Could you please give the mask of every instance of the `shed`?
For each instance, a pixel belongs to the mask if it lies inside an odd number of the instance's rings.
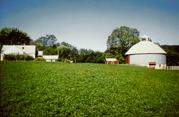
[[[119,61],[115,58],[106,58],[105,60],[105,64],[119,64]]]
[[[143,36],[140,42],[132,46],[125,54],[126,55],[125,62],[128,64],[134,64],[138,65],[151,67],[158,68],[162,68],[166,67],[166,52],[158,45],[152,42],[152,40],[147,36]]]
[[[56,62],[54,61],[58,60],[58,55],[43,55],[43,57],[46,61],[47,62]]]
[[[38,57],[42,57],[43,55],[43,51],[38,51]]]

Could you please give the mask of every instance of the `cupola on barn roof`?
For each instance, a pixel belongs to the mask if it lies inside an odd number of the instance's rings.
[[[144,35],[141,39],[142,40],[138,43],[134,45],[127,51],[125,55],[138,54],[148,54],[146,53],[153,54],[158,54],[158,53],[162,54],[166,54],[166,52],[158,45],[152,42],[152,41],[148,36]]]

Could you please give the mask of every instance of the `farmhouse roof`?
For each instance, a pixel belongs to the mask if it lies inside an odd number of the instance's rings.
[[[158,45],[150,41],[146,40],[145,41],[141,41],[138,43],[132,46],[125,54],[126,55],[137,54],[139,54],[152,53],[150,54],[155,53],[166,54],[166,52]]]

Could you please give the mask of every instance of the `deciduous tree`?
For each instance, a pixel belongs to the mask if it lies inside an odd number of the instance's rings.
[[[2,47],[2,45],[16,45],[27,44],[27,45],[31,43],[31,41],[30,37],[27,35],[28,34],[16,28],[4,28],[0,29],[0,51]]]
[[[125,54],[130,47],[138,42],[139,42],[139,31],[137,29],[124,26],[119,27],[121,28],[114,29],[110,36],[108,37],[107,44],[107,48],[106,52],[113,54],[115,58],[116,57],[120,62],[121,63],[125,62],[124,61],[124,58]]]
[[[120,28],[114,29],[110,36],[108,37],[107,44],[107,49],[109,49],[113,47],[113,48],[118,47],[116,48],[120,47],[125,48],[129,48],[136,43],[139,42],[139,32],[138,30],[134,28],[130,28],[125,26],[121,26]]]
[[[56,39],[55,35],[51,34],[50,35],[42,36],[36,40],[35,39],[34,44],[42,46],[51,46],[51,47],[55,45],[57,41],[57,37]]]

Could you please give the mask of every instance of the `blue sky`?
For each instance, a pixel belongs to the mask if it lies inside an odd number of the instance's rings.
[[[0,27],[16,27],[28,33],[32,39],[36,39],[47,34],[53,34],[57,37],[60,42],[64,41],[70,43],[78,48],[84,48],[102,51],[106,50],[106,42],[108,37],[111,33],[113,29],[122,26],[127,26],[131,27],[136,28],[140,31],[140,35],[147,35],[152,38],[153,41],[162,44],[179,44],[179,0],[0,0]]]

